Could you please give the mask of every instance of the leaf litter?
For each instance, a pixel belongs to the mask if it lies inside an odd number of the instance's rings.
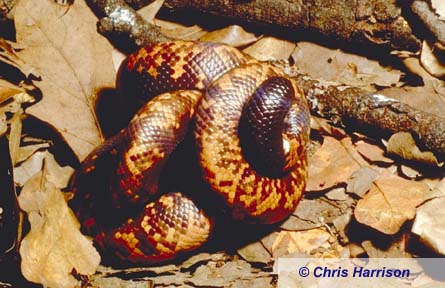
[[[312,128],[318,136],[313,138],[309,151],[310,166],[308,191],[293,215],[280,226],[263,237],[233,251],[224,251],[196,254],[183,262],[151,267],[117,269],[98,265],[100,258],[88,239],[80,234],[78,224],[66,204],[67,195],[62,192],[73,170],[59,165],[47,139],[38,139],[27,145],[27,135],[20,135],[23,117],[31,115],[55,128],[80,160],[102,139],[93,109],[96,92],[101,88],[114,86],[115,69],[113,63],[113,49],[106,39],[96,33],[95,17],[82,1],[76,1],[67,12],[50,1],[25,1],[16,6],[17,44],[1,40],[0,61],[19,69],[42,93],[42,100],[24,109],[23,104],[32,104],[36,100],[32,96],[25,101],[17,100],[15,96],[28,90],[16,81],[8,82],[7,74],[0,78],[0,103],[12,101],[0,106],[0,132],[9,134],[15,166],[16,182],[22,189],[20,200],[21,208],[27,212],[31,227],[21,245],[22,273],[31,281],[51,287],[76,287],[79,283],[79,275],[91,275],[86,281],[90,287],[150,287],[154,285],[172,286],[243,287],[268,287],[297,284],[299,279],[283,278],[278,284],[270,272],[277,257],[339,257],[347,255],[377,257],[411,256],[420,251],[407,251],[407,243],[401,240],[415,234],[421,238],[422,244],[445,256],[442,216],[437,212],[443,204],[443,181],[436,185],[443,173],[427,178],[420,168],[413,178],[401,172],[420,160],[434,169],[441,163],[427,151],[421,151],[415,144],[402,148],[412,140],[392,141],[385,150],[371,141],[347,133],[323,120],[312,118]],[[198,26],[185,26],[164,20],[152,19],[172,36],[185,39],[205,39],[245,47],[246,52],[262,60],[293,59],[301,71],[315,78],[357,86],[393,97],[439,115],[445,115],[444,110],[435,104],[443,101],[443,82],[431,76],[418,64],[415,69],[424,80],[425,86],[413,87],[403,82],[403,72],[383,66],[374,60],[307,42],[292,43],[271,37],[259,37],[237,26],[231,26],[215,31],[208,31]],[[153,18],[160,6],[155,5],[141,12]],[[357,239],[357,235],[365,228],[372,228],[365,239]],[[414,154],[407,163],[391,153],[404,156]],[[386,251],[375,244],[376,240],[386,242]],[[415,55],[410,55],[404,62],[419,62]],[[385,235],[399,235],[394,239]],[[428,178],[431,185],[423,183]]]

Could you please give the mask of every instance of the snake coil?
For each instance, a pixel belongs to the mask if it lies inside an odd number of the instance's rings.
[[[222,203],[229,208],[234,219],[257,223],[275,223],[284,219],[294,211],[306,185],[307,163],[305,147],[309,136],[309,111],[303,96],[292,80],[272,66],[260,63],[236,49],[225,45],[201,42],[174,41],[143,47],[126,58],[119,69],[117,87],[124,96],[143,105],[125,129],[96,148],[82,163],[72,179],[73,198],[70,203],[86,233],[92,235],[99,247],[123,260],[135,263],[149,264],[168,259],[197,248],[207,241],[212,229],[212,221],[189,197],[177,192],[157,196],[160,176],[169,157],[188,132],[192,128],[202,178],[209,187],[208,193],[216,193]],[[205,192],[197,197],[206,197]]]

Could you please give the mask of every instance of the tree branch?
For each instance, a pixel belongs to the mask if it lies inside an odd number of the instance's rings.
[[[119,44],[121,41],[132,50],[138,47],[153,43],[164,42],[172,39],[161,33],[159,27],[146,21],[122,0],[89,0],[88,3],[93,10],[100,18],[98,24],[98,30],[102,35],[115,40],[117,39],[117,45],[122,48]]]
[[[341,84],[336,85],[331,83],[327,84],[321,82],[313,79],[305,75],[297,73],[295,68],[286,63],[273,63],[294,79],[302,89],[307,99],[310,104],[311,112],[329,120],[334,124],[351,128],[361,128],[360,131],[364,131],[381,137],[385,134],[393,134],[399,132],[410,132],[416,140],[420,147],[433,152],[440,158],[444,159],[445,155],[445,119],[436,115],[421,111],[398,101],[380,94],[371,93],[356,87],[346,87]]]

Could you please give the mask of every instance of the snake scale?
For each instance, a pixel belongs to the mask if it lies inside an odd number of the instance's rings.
[[[251,223],[278,223],[293,212],[304,191],[307,175],[307,160],[305,147],[309,137],[309,114],[307,104],[298,87],[279,70],[269,65],[260,63],[236,49],[225,45],[202,42],[173,41],[143,47],[127,57],[118,70],[117,87],[121,94],[141,107],[126,128],[100,145],[84,160],[72,179],[73,198],[70,204],[80,221],[84,232],[93,236],[99,248],[114,257],[131,263],[150,264],[170,259],[202,246],[211,235],[213,220],[189,196],[177,191],[158,195],[160,177],[170,155],[188,133],[192,133],[201,177],[208,187],[208,191],[196,193],[197,198],[206,199],[208,193],[214,193],[233,219]]]

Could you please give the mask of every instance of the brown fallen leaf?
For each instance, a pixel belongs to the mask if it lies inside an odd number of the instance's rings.
[[[423,67],[433,76],[441,79],[445,78],[445,64],[443,63],[444,51],[436,50],[435,52],[432,46],[427,41],[423,41],[422,47],[422,51],[420,57],[420,61]]]
[[[349,195],[346,194],[345,189],[346,188],[341,187],[339,188],[333,189],[325,194],[326,197],[331,200],[338,201],[345,201],[349,199]]]
[[[336,230],[339,235],[339,239],[344,243],[348,243],[349,242],[349,238],[346,233],[345,231],[347,226],[350,222],[352,217],[352,211],[348,211],[344,214],[339,216],[333,220],[333,224]]]
[[[164,2],[164,0],[155,0],[150,4],[143,7],[136,12],[143,17],[146,21],[152,24],[156,23],[154,21],[154,20],[157,13],[158,13]]]
[[[443,220],[445,219],[445,197],[438,197],[440,198],[435,198],[425,203],[418,207],[416,213],[416,217],[412,229],[412,233],[419,235],[423,242],[425,243],[435,251],[440,254],[445,255],[445,224]]]
[[[15,182],[21,186],[22,186],[34,175],[40,171],[44,165],[51,172],[46,176],[50,182],[52,182],[57,188],[61,189],[66,187],[74,169],[68,166],[60,167],[55,160],[53,155],[47,151],[38,151],[25,161],[18,166],[14,168]]]
[[[427,185],[420,182],[411,181],[395,176],[390,177],[385,175],[375,181],[369,192],[365,195],[363,199],[359,200],[354,211],[354,215],[358,222],[369,226],[385,234],[394,234],[398,232],[401,227],[406,221],[414,218],[417,206],[425,200],[425,193],[430,189]]]
[[[281,40],[273,37],[264,37],[242,51],[246,53],[260,61],[285,60],[289,58],[296,45],[293,43],[285,40]]]
[[[232,284],[240,279],[256,276],[254,278],[267,277],[271,275],[267,272],[263,272],[254,268],[247,262],[241,259],[239,259],[224,263],[210,262],[205,265],[199,266],[191,278],[186,281],[196,287],[233,287]]]
[[[361,245],[366,252],[369,258],[405,258],[410,257],[408,253],[404,251],[404,247],[401,244],[402,241],[397,241],[399,242],[394,241],[389,248],[388,248],[384,250],[373,245],[373,244],[370,240],[366,240],[361,243]]]
[[[374,180],[378,178],[379,174],[377,170],[370,167],[363,167],[351,174],[350,180],[348,182],[346,190],[349,193],[353,193],[362,198],[369,190],[372,186]]]
[[[24,137],[20,140],[22,140],[22,146],[20,146],[16,156],[17,158],[16,163],[20,163],[24,162],[28,159],[38,151],[40,150],[44,150],[50,148],[50,142],[42,139],[37,139],[37,141],[35,142],[27,142],[30,140],[26,138],[28,137]]]
[[[63,194],[48,178],[51,172],[45,169],[26,182],[19,197],[20,207],[27,213],[31,227],[30,231],[23,240],[20,247],[21,263],[21,269],[24,277],[30,281],[41,284],[47,287],[74,287],[80,284],[72,275],[73,269],[77,274],[90,275],[94,273],[100,261],[100,256],[94,248],[91,240],[82,235],[79,230],[80,226],[72,212],[67,205]]]
[[[360,167],[359,163],[355,160],[356,156],[353,157],[348,150],[347,146],[350,141],[341,142],[331,137],[324,137],[323,145],[311,156],[309,158],[309,177],[307,187],[307,191],[318,191],[327,189],[340,183],[345,183],[353,172],[359,169]]]
[[[335,126],[327,119],[322,118],[314,116],[311,116],[311,122],[310,120],[311,130],[317,130],[321,132],[322,134],[326,134],[334,137],[339,138],[347,136],[347,133],[340,127]]]
[[[154,281],[150,280],[141,281],[139,280],[124,280],[120,278],[116,277],[105,277],[103,278],[95,278],[91,283],[92,287],[97,288],[113,288],[117,287],[128,288],[149,288],[154,287]]]
[[[441,20],[445,20],[445,2],[444,2],[440,0],[431,0],[431,5],[434,10],[435,10],[436,14],[438,14],[439,15]]]
[[[207,32],[197,25],[190,26],[186,26],[173,22],[159,19],[155,19],[155,24],[161,27],[161,32],[165,35],[169,37],[185,40],[194,41],[198,40],[199,38]]]
[[[387,152],[400,156],[404,159],[411,160],[433,165],[442,166],[444,163],[439,163],[437,159],[434,154],[430,151],[421,151],[415,142],[410,132],[399,132],[392,135],[388,141],[387,146]]]
[[[293,214],[295,216],[301,220],[311,223],[313,228],[320,226],[327,223],[331,223],[337,217],[345,213],[345,211],[349,210],[351,205],[353,201],[349,197],[344,201],[333,201],[325,198],[309,199],[303,199],[299,204]],[[297,230],[295,229],[288,229],[291,230]]]
[[[298,231],[316,228],[321,227],[323,223],[319,222],[321,221],[314,221],[302,219],[298,217],[292,215],[286,219],[280,226],[281,229],[289,231]],[[313,219],[318,220],[316,217]]]
[[[24,91],[26,90],[5,80],[0,78],[0,103],[1,103],[20,93],[26,92]]]
[[[372,162],[379,162],[383,163],[390,164],[394,163],[394,160],[385,156],[385,151],[378,146],[377,145],[373,145],[364,141],[359,141],[355,143],[357,150],[361,155],[367,159]]]
[[[9,125],[9,147],[13,165],[15,165],[19,158],[19,152],[22,135],[22,122],[24,115],[23,104],[30,104],[35,102],[35,98],[29,94],[27,89],[31,90],[36,88],[32,86],[23,84],[15,85],[7,81],[0,79],[0,136],[7,131]],[[12,115],[8,117],[7,114]]]
[[[375,91],[375,85],[387,87],[395,84],[399,82],[402,72],[398,70],[394,69],[389,70],[381,65],[378,61],[369,59],[365,57],[350,53],[346,53],[336,49],[332,49],[313,43],[301,41],[295,50],[292,55],[296,65],[300,69],[302,73],[306,73],[315,79],[323,79],[327,81],[332,81],[362,88],[368,90]]]
[[[415,167],[411,167],[406,165],[400,165],[400,171],[403,175],[404,176],[411,179],[415,179],[421,176],[422,176],[422,169],[416,169]]]
[[[235,47],[245,46],[254,42],[258,39],[254,34],[246,32],[241,26],[236,25],[232,25],[215,31],[209,32],[200,37],[200,41],[206,41],[210,42],[223,43]]]
[[[253,242],[237,250],[237,253],[244,259],[249,262],[263,263],[267,264],[268,263],[272,260],[271,256],[267,250],[261,243],[262,242]]]
[[[304,231],[281,231],[277,236],[272,246],[273,257],[276,258],[289,254],[296,253],[303,253],[317,257],[339,257],[344,248],[336,244],[335,238],[323,228],[316,228]]]
[[[23,73],[26,78],[31,74],[32,74],[34,69],[29,65],[27,64],[17,55],[16,50],[20,50],[17,44],[6,40],[0,37],[0,61],[6,64],[16,68]],[[1,75],[7,79],[9,75]]]
[[[35,74],[43,78],[37,85],[42,91],[43,96],[40,102],[28,108],[26,112],[50,124],[58,129],[81,161],[95,146],[101,142],[101,138],[94,110],[95,93],[102,87],[114,87],[115,77],[111,55],[113,48],[109,42],[92,28],[96,26],[97,18],[84,1],[75,1],[68,10],[51,0],[37,1],[25,0],[17,3],[15,15],[17,35],[17,42],[24,48],[17,54],[23,61],[34,68]]]
[[[410,86],[398,87],[389,87],[379,91],[379,93],[388,97],[396,99],[417,109],[443,117],[445,116],[444,101],[443,95],[445,94],[444,82],[432,76],[421,66],[417,56],[415,57],[405,57],[401,56],[403,63],[410,73],[419,76],[423,81],[424,85],[414,87]]]

